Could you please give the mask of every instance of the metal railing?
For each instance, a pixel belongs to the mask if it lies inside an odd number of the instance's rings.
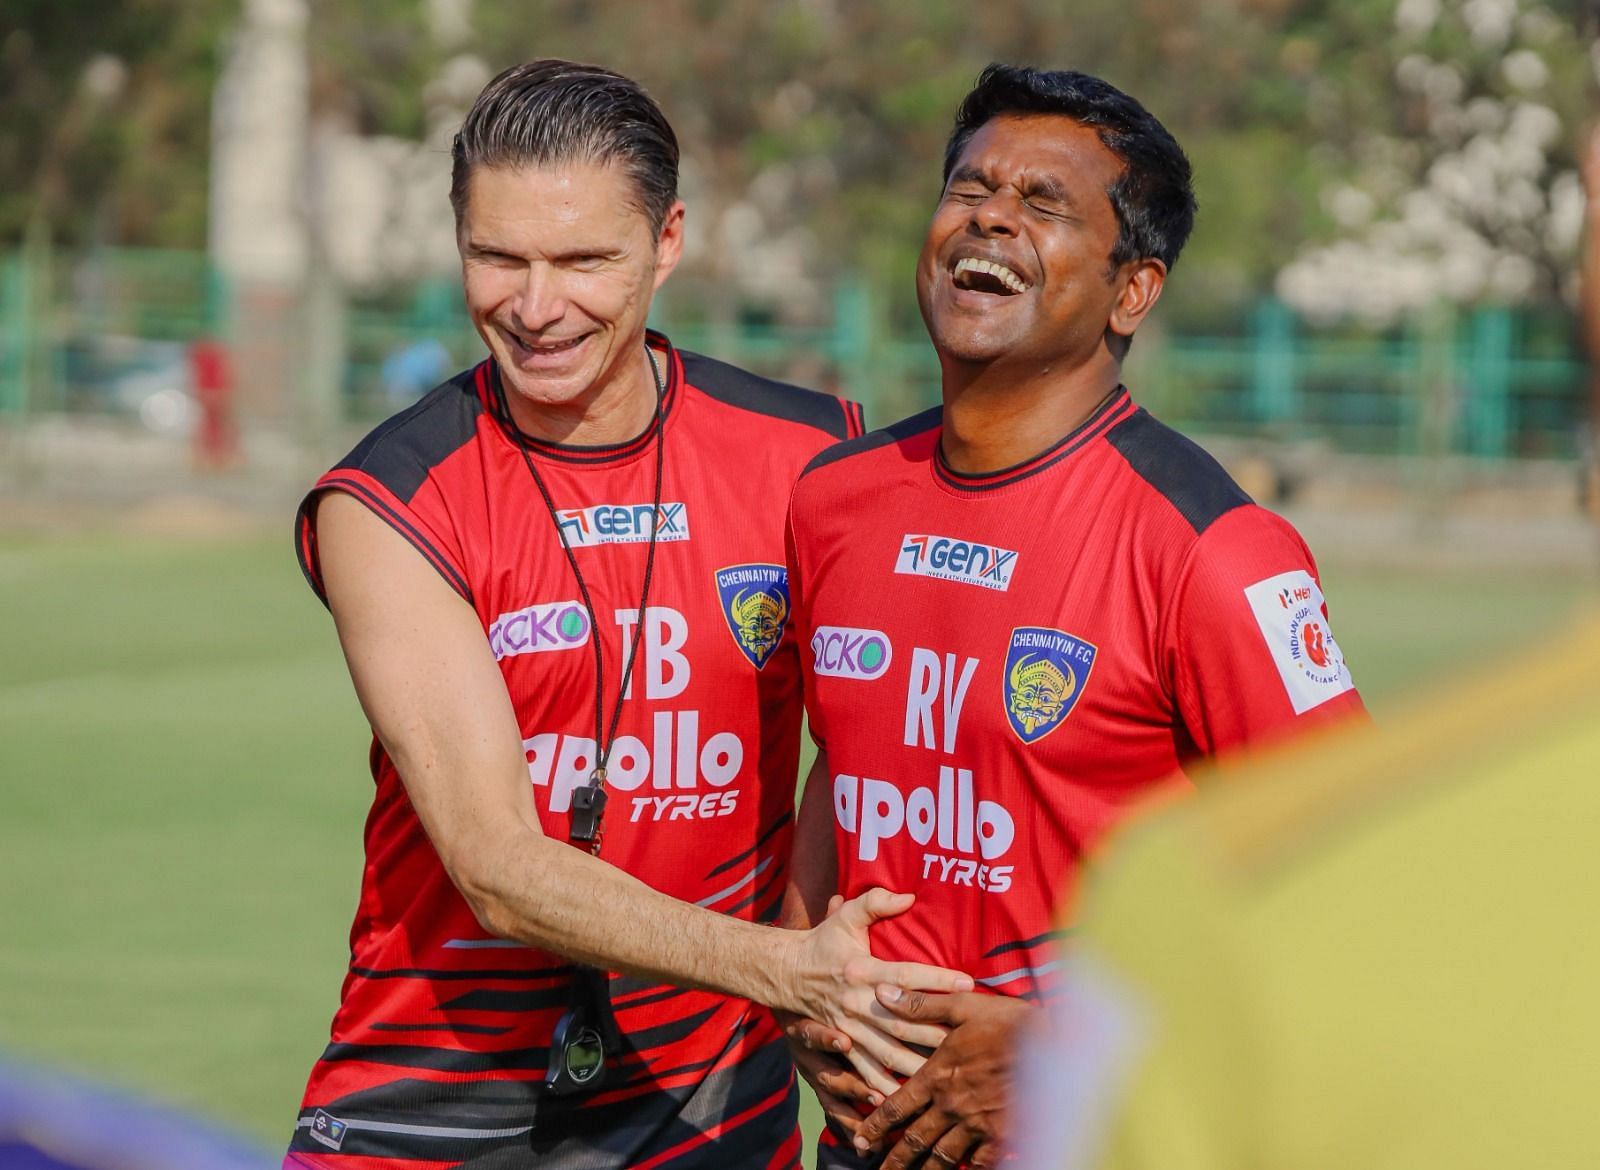
[[[1571,457],[1587,381],[1571,318],[1558,310],[1456,309],[1446,305],[1386,331],[1350,325],[1312,327],[1278,300],[1265,299],[1241,314],[1229,330],[1192,331],[1156,320],[1142,330],[1126,370],[1134,395],[1167,421],[1194,432],[1323,442],[1336,449],[1366,453],[1471,455],[1484,458]],[[113,248],[73,258],[33,248],[0,255],[0,418],[68,411],[127,412],[156,387],[183,391],[183,347],[204,336],[236,341],[251,323],[239,320],[235,297],[201,254]],[[662,298],[652,320],[679,344],[766,374],[836,391],[864,402],[877,425],[938,401],[939,368],[925,336],[890,330],[866,286],[846,280],[833,291],[831,321],[807,328],[752,321],[712,322],[673,311],[684,299]],[[318,368],[282,393],[292,397],[322,393],[331,405],[310,417],[357,423],[387,414],[482,353],[453,282],[439,281],[374,297],[342,293],[305,300],[320,316],[317,333]],[[331,332],[324,315],[335,302],[340,320]],[[294,327],[280,345],[296,345]]]

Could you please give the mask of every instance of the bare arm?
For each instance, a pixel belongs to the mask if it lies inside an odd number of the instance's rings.
[[[867,1016],[874,981],[942,988],[971,981],[931,967],[876,962],[866,951],[866,927],[875,917],[902,912],[910,897],[880,891],[851,903],[848,920],[803,933],[774,930],[700,909],[656,891],[615,867],[542,834],[514,711],[477,616],[400,536],[353,498],[332,492],[319,505],[318,523],[324,585],[357,694],[447,872],[488,932],[610,970],[725,993],[843,1023],[855,1013]]]
[[[830,1028],[805,1016],[785,1014],[782,1020],[796,1062],[831,1119],[849,1133],[857,1116],[846,1100],[877,1101],[898,1088],[897,1076],[909,1076],[921,1068],[926,1057],[912,1046],[936,1047],[947,1032],[942,1026],[908,1022],[875,1002],[868,1006],[863,1018],[871,1027]],[[831,799],[832,782],[825,750],[819,752],[806,780],[797,817],[790,871],[781,924],[799,931],[828,920],[839,908],[837,856]],[[853,1076],[846,1062],[860,1074]]]
[[[837,856],[828,791],[830,784],[826,752],[820,749],[805,781],[797,815],[788,885],[780,919],[781,925],[794,930],[805,930],[825,918],[830,900],[837,890]]]
[[[837,856],[825,790],[829,782],[826,752],[820,749],[807,775],[796,818],[789,879],[779,924],[791,930],[803,930],[824,919],[837,887]],[[885,1099],[885,1093],[873,1089],[851,1066],[844,1054],[852,1047],[849,1037],[787,1012],[778,1013],[798,1070],[812,1089],[829,1122],[848,1138],[853,1138],[863,1117],[849,1102],[860,1099],[875,1107]],[[886,1093],[894,1090],[885,1082]]]

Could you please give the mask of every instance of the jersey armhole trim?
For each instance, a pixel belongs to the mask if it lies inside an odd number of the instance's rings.
[[[319,498],[328,491],[341,491],[360,502],[408,541],[440,575],[452,589],[470,605],[475,602],[464,575],[417,527],[362,481],[333,473],[317,484],[301,504],[298,516],[299,533],[296,543],[302,570],[310,586],[326,607],[328,602],[320,569],[312,511]]]

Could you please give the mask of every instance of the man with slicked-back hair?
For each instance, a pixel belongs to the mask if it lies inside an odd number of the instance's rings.
[[[635,82],[596,67],[546,59],[507,70],[483,91],[454,142],[452,193],[467,308],[489,354],[377,428],[310,491],[297,516],[297,549],[308,581],[329,608],[372,734],[373,801],[347,975],[327,1046],[310,1074],[286,1167],[782,1168],[797,1165],[796,1082],[770,1007],[827,1020],[864,1052],[896,1050],[872,1024],[876,983],[945,991],[972,985],[954,971],[872,960],[865,943],[869,923],[906,911],[912,898],[874,889],[809,933],[769,930],[785,890],[799,744],[800,682],[784,556],[784,505],[800,469],[829,443],[860,433],[859,408],[680,350],[645,324],[652,296],[680,259],[685,209],[677,197],[678,145],[661,111]]]

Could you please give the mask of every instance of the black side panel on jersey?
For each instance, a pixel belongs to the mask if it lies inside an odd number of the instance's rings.
[[[810,426],[840,440],[849,437],[849,408],[853,405],[831,395],[764,378],[734,366],[689,351],[679,350],[687,382],[716,400],[750,411]]]
[[[898,442],[936,427],[942,422],[942,407],[933,407],[888,426],[830,447],[816,455],[801,472],[801,478],[815,470],[848,457]]]
[[[434,389],[413,405],[376,427],[334,469],[358,469],[375,478],[402,501],[407,503],[427,478],[432,468],[475,437],[477,416],[482,413],[482,404],[473,386],[474,369],[466,370]]]
[[[1236,508],[1254,503],[1214,458],[1200,446],[1140,409],[1106,433],[1106,440],[1123,456],[1131,468],[1167,499],[1199,535],[1224,514]]]

